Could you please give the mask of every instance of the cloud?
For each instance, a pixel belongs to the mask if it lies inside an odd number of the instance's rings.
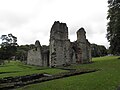
[[[0,23],[3,23],[7,26],[5,27],[11,28],[18,27],[28,22],[30,20],[26,17],[23,17],[14,13],[8,12],[1,12],[0,15]]]
[[[84,27],[87,33],[86,35],[87,35],[88,40],[92,43],[105,44],[103,45],[108,46],[108,43],[106,43],[107,41],[105,37],[106,33],[106,26],[107,20],[106,22],[107,10],[107,0],[0,0],[0,29],[1,35],[3,34],[14,33],[12,34],[18,37],[18,43],[21,44],[27,44],[34,43],[36,39],[37,40],[40,40],[41,44],[49,44],[49,40],[50,30],[54,21],[58,21],[62,22],[67,23],[67,24],[69,31],[69,37],[71,40],[72,41],[76,40],[76,32],[79,28]],[[95,40],[98,39],[101,38],[101,40]]]

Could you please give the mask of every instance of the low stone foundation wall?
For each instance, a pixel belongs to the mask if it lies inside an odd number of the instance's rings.
[[[60,73],[60,74],[53,75],[43,74],[35,74],[23,76],[15,77],[9,77],[1,79],[0,80],[0,90],[7,90],[20,87],[30,84],[38,83],[52,80],[61,78],[68,77],[72,76],[77,75],[88,73],[94,72],[99,70],[72,70],[72,71]]]

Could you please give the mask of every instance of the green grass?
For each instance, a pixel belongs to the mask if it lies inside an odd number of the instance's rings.
[[[53,68],[43,67],[34,66],[26,65],[18,61],[10,61],[10,63],[5,63],[5,65],[0,65],[0,71],[1,75],[0,73],[0,78],[9,77],[21,76],[25,75],[34,74],[41,73],[56,74],[63,72],[66,72],[66,70],[57,69]]]
[[[120,59],[116,59],[119,57],[113,56],[109,56],[111,57],[107,57],[95,58],[93,59],[93,63],[90,64],[76,65],[71,66],[71,68],[82,69],[99,69],[99,71],[93,73],[89,73],[76,76],[73,76],[61,79],[54,80],[41,83],[29,85],[19,89],[17,90],[116,90],[116,89],[120,84]]]

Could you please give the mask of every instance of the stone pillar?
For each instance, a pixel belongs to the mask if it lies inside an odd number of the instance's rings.
[[[85,63],[89,60],[88,59],[87,51],[88,53],[87,48],[86,35],[86,33],[84,29],[85,28],[80,28],[77,32],[77,40],[78,46],[81,50],[82,54],[81,52],[82,56],[81,54],[81,61],[80,59],[81,63]]]
[[[56,23],[55,21],[51,29],[50,36],[50,46],[49,48],[50,52],[50,56],[49,54],[50,58],[49,60],[50,64],[50,67],[54,67],[58,66],[65,65],[69,64],[70,60],[69,51],[70,44],[70,40],[68,38],[68,28],[66,24],[64,23],[60,23],[58,20]]]

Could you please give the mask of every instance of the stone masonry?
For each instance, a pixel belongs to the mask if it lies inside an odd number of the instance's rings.
[[[41,46],[40,42],[37,40],[35,43],[35,48],[28,51],[27,62],[27,64],[41,66],[50,66],[47,64],[49,64],[48,60],[49,62],[49,47],[47,46]]]
[[[74,42],[70,42],[70,40],[68,38],[68,28],[66,24],[67,23],[60,23],[59,21],[55,21],[51,29],[50,34],[49,46],[41,46],[39,41],[37,40],[35,43],[35,48],[29,51],[28,50],[27,64],[42,66],[56,67],[59,66],[67,66],[73,64],[78,64],[87,63],[91,62],[91,47],[89,42],[86,38],[86,33],[84,29],[85,28],[80,28],[77,32],[77,40]]]

